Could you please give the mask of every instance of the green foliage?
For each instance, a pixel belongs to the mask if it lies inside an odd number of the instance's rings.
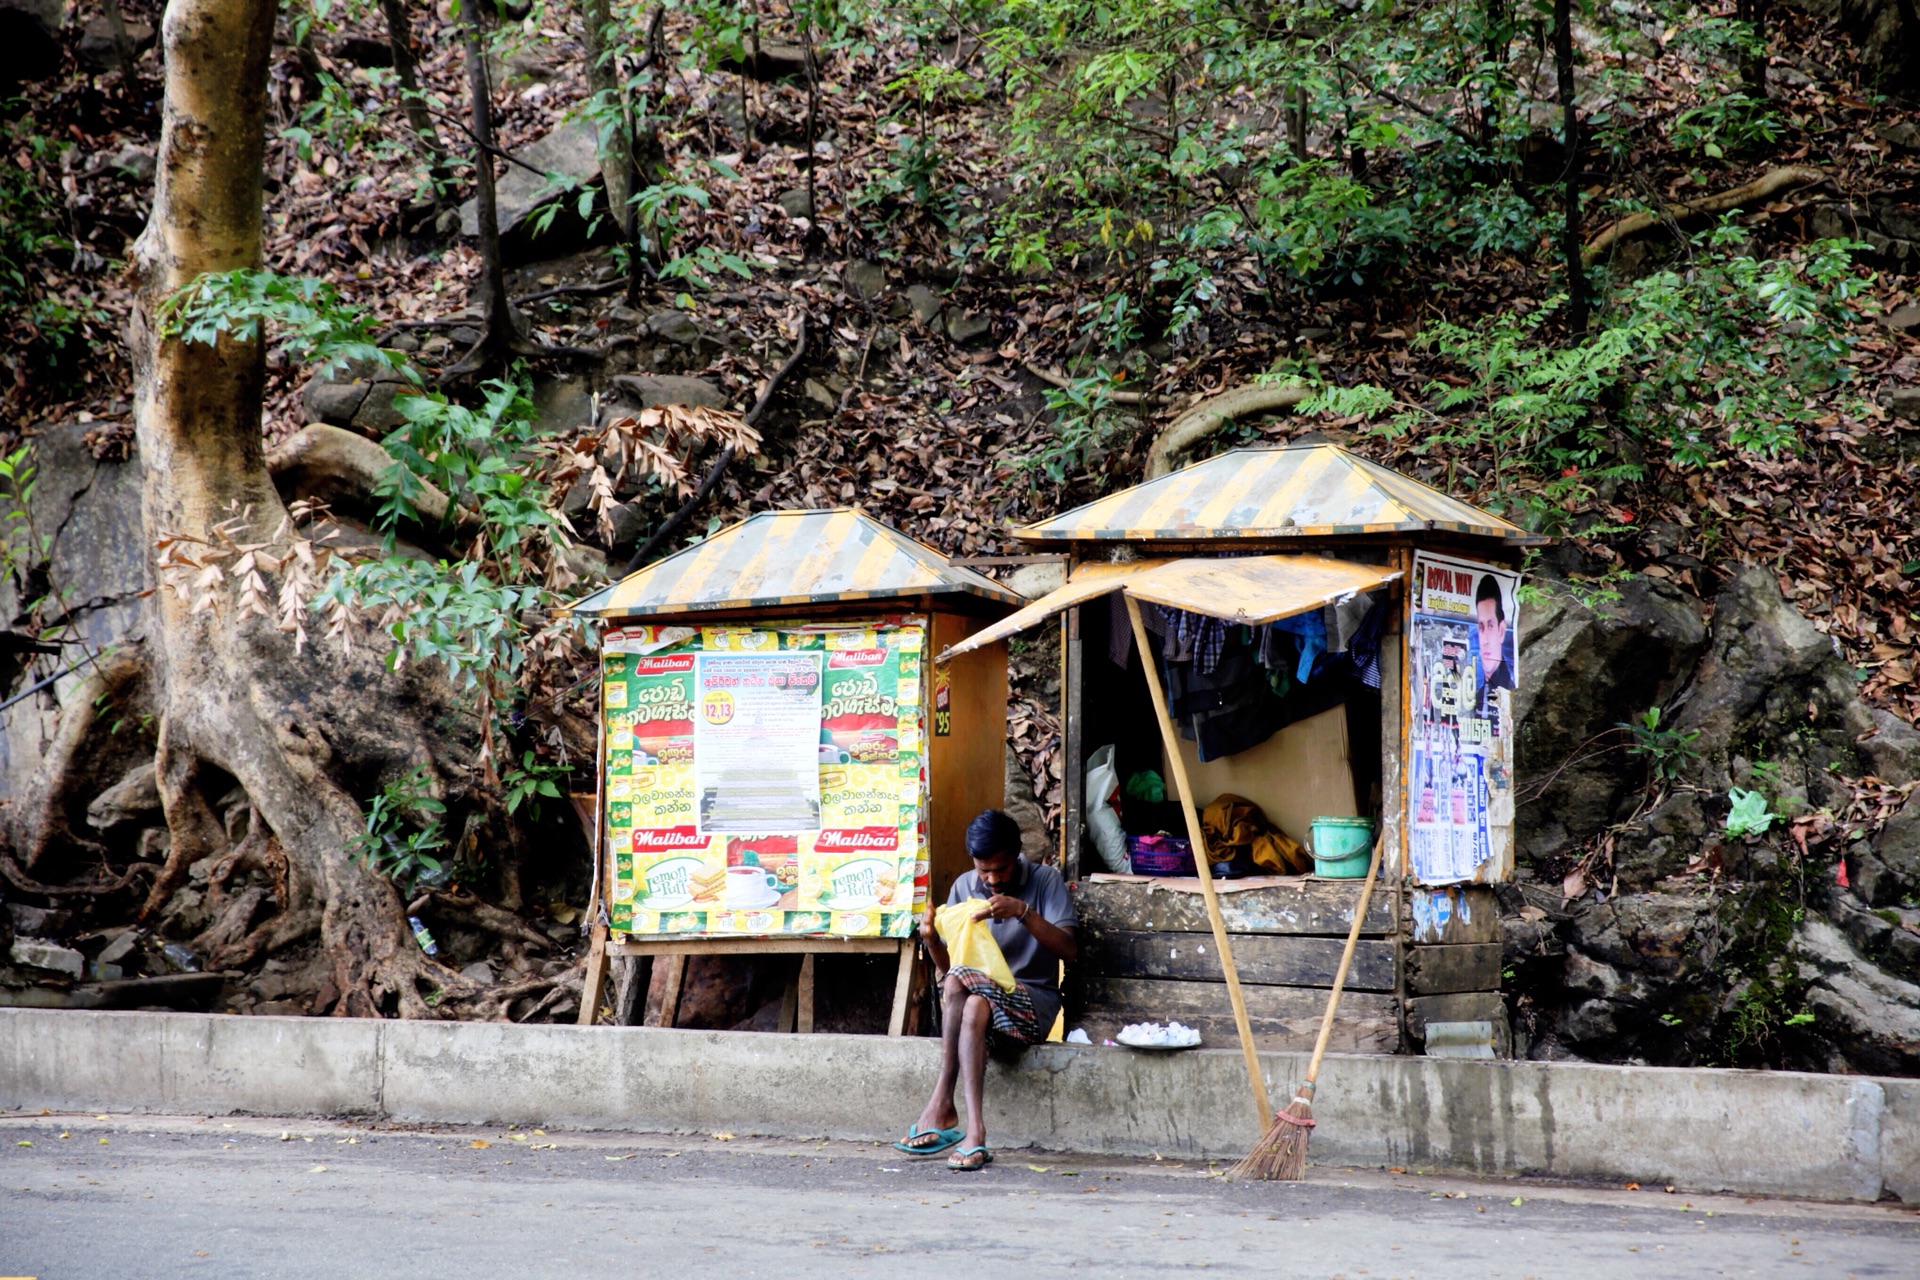
[[[529,803],[530,814],[537,819],[541,811],[540,798],[561,799],[563,794],[559,786],[566,778],[569,771],[563,767],[539,761],[532,750],[524,751],[519,765],[510,764],[501,774],[507,813],[515,813],[522,803]]]
[[[1626,750],[1631,754],[1647,759],[1650,781],[1661,783],[1676,782],[1699,761],[1699,753],[1694,744],[1701,734],[1698,730],[1682,732],[1663,725],[1661,708],[1650,707],[1636,720],[1618,723],[1617,727],[1626,730],[1632,738]]]
[[[1094,467],[1121,438],[1138,429],[1138,420],[1119,411],[1111,398],[1117,389],[1112,373],[1098,368],[1092,374],[1072,380],[1067,387],[1048,390],[1046,405],[1053,412],[1052,433],[1034,450],[1018,458],[1016,468],[1033,476],[1041,476],[1059,485]]]
[[[36,482],[36,466],[31,442],[24,442],[0,458],[0,580],[19,579],[27,567],[50,552],[51,534],[36,538],[29,504]]]
[[[335,286],[318,278],[281,276],[271,272],[240,269],[225,273],[204,273],[162,301],[156,312],[162,336],[211,345],[224,337],[243,342],[257,341],[269,323],[277,333],[277,348],[293,362],[313,365],[318,376],[327,376],[351,362],[370,368],[396,371],[418,382],[418,375],[399,353],[380,348],[375,340],[378,329],[371,317],[341,299]]]
[[[1521,505],[1533,526],[1563,533],[1565,516],[1588,502],[1599,484],[1644,476],[1649,450],[1665,449],[1665,461],[1682,468],[1713,466],[1727,450],[1769,457],[1796,452],[1818,412],[1810,397],[1840,385],[1848,375],[1841,361],[1851,346],[1849,301],[1869,282],[1852,270],[1848,242],[1819,240],[1786,257],[1760,260],[1740,251],[1741,232],[1730,223],[1697,238],[1689,268],[1658,272],[1623,286],[1601,300],[1593,328],[1579,343],[1555,343],[1540,332],[1557,300],[1529,315],[1503,314],[1475,326],[1435,323],[1419,339],[1468,374],[1464,382],[1437,380],[1426,386],[1426,404],[1404,407],[1373,429],[1386,435],[1414,435],[1420,452],[1489,449],[1494,459],[1495,504]],[[1377,414],[1385,411],[1386,393],[1349,390],[1342,404]]]
[[[1760,835],[1768,831],[1778,815],[1770,810],[1766,796],[1759,791],[1731,788],[1728,794],[1731,806],[1724,825],[1728,835],[1737,838]]]
[[[69,144],[32,131],[32,117],[17,99],[0,98],[0,314],[5,314],[11,328],[9,348],[0,354],[0,368],[24,384],[26,371],[31,370],[34,380],[53,387],[68,385],[83,363],[86,327],[106,325],[111,317],[89,296],[62,295],[50,287],[47,266],[58,255],[74,254],[76,246],[60,231],[66,215],[58,179]]]
[[[430,771],[423,765],[386,784],[368,803],[363,830],[352,842],[352,850],[368,868],[391,879],[408,896],[422,887],[443,884],[448,876],[447,864],[435,853],[445,847],[442,818],[447,807],[433,792]]]
[[[416,506],[429,483],[451,498],[469,522],[477,515],[475,554],[480,561],[497,561],[507,576],[520,576],[529,542],[541,539],[557,546],[558,521],[545,509],[526,462],[540,435],[531,401],[520,384],[497,379],[483,384],[483,402],[477,409],[459,405],[437,391],[396,398],[395,405],[407,421],[382,441],[393,462],[377,479],[374,493],[381,499],[375,522],[392,544],[400,521],[420,519]]]

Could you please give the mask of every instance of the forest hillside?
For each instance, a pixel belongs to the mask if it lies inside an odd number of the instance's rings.
[[[1545,535],[1521,628],[1540,682],[1522,738],[1522,880],[1508,894],[1510,1005],[1537,1055],[1920,1071],[1920,603],[1920,29],[1892,0],[1378,3],[755,0],[751,2],[241,0],[0,0],[0,481],[2,930],[74,953],[78,985],[145,975],[149,997],[243,1011],[572,1018],[588,857],[566,794],[591,786],[595,686],[591,638],[556,606],[754,510],[854,504],[957,557],[1015,553],[1009,528],[1240,444],[1330,439]],[[1063,802],[1054,656],[1040,644],[1019,654],[1009,770],[1035,823]],[[769,996],[739,971],[690,1004],[715,1026],[751,1019]],[[1733,791],[1761,796],[1772,822],[1729,827]],[[19,960],[9,990],[51,980]]]

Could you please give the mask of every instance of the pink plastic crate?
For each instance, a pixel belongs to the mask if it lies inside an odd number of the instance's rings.
[[[1190,839],[1166,835],[1146,835],[1128,837],[1129,864],[1133,874],[1171,876],[1191,876],[1197,874]]]

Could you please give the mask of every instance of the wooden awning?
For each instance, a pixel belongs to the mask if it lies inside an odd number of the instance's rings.
[[[1065,585],[941,653],[939,662],[996,642],[1038,624],[1066,609],[1119,590],[1139,600],[1246,625],[1258,625],[1302,613],[1400,578],[1400,570],[1310,555],[1266,555],[1258,556],[1143,560],[1124,564],[1095,563],[1079,565]]]

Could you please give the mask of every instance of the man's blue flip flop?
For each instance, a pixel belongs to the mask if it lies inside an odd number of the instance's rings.
[[[917,1122],[910,1127],[905,1139],[893,1143],[894,1148],[906,1154],[918,1156],[942,1154],[963,1140],[965,1130],[958,1128],[920,1130]],[[938,1136],[939,1141],[928,1145],[911,1145],[916,1137]]]
[[[948,1158],[948,1168],[953,1171],[977,1171],[983,1169],[994,1160],[991,1152],[985,1145],[969,1147],[962,1147]],[[980,1157],[978,1163],[971,1162],[975,1154]]]

